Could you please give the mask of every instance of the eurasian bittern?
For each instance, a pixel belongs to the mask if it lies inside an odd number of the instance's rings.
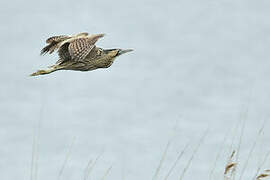
[[[64,35],[51,37],[45,41],[49,44],[41,50],[41,55],[48,53],[52,53],[56,50],[58,50],[59,59],[55,65],[49,66],[49,68],[45,70],[40,70],[30,75],[32,76],[43,75],[51,73],[55,71],[62,70],[90,71],[100,68],[107,68],[111,66],[115,59],[117,57],[125,53],[132,51],[132,49],[125,49],[127,50],[119,49],[104,49],[94,46],[98,39],[104,36],[104,34],[87,35],[89,33],[81,33],[73,36],[66,36]]]

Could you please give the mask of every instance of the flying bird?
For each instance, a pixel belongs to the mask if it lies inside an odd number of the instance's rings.
[[[41,55],[48,53],[50,54],[56,51],[58,52],[59,60],[53,65],[48,67],[48,69],[43,70],[39,70],[36,72],[31,74],[30,76],[35,76],[48,74],[60,70],[66,70],[85,71],[89,71],[94,70],[100,68],[106,68],[110,67],[113,63],[116,57],[128,52],[133,51],[132,49],[103,49],[94,45],[100,38],[104,37],[104,34],[96,34],[90,35],[87,33],[80,33],[76,35],[70,36],[63,35],[50,37],[46,41],[47,45],[41,51]]]

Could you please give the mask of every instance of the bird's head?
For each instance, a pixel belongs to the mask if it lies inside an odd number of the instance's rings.
[[[114,58],[126,53],[129,52],[133,51],[133,49],[108,49],[104,50],[105,53],[111,57],[113,57]]]

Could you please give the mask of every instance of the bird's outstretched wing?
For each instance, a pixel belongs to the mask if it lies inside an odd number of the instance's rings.
[[[83,33],[76,34],[75,37],[84,36],[88,36],[88,33],[87,32],[83,32]]]
[[[58,48],[60,43],[66,40],[72,38],[70,37],[65,35],[62,35],[58,36],[54,36],[47,39],[46,42],[48,45],[46,46],[42,49],[40,54],[42,55],[47,53],[51,54],[52,53]]]
[[[59,36],[54,36],[47,39],[46,42],[47,43],[49,44],[53,42],[60,42],[69,38],[71,37],[65,35],[61,35]]]
[[[66,61],[70,61],[68,60],[75,61],[80,61],[86,58],[87,55],[95,48],[95,44],[99,38],[103,37],[105,35],[103,34],[96,34],[98,35],[93,35],[85,37],[80,37],[75,39],[71,39],[71,40],[65,43],[59,48],[58,53],[60,58],[57,62],[57,64],[60,64]]]
[[[91,43],[90,44],[86,38],[78,38],[80,39],[76,39],[71,43],[70,44],[68,48],[68,51],[70,55],[72,60],[75,61],[79,61],[85,58],[90,52],[94,47],[95,45]]]

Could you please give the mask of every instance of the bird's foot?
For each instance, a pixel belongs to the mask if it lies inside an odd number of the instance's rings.
[[[48,74],[49,72],[45,70],[39,70],[36,72],[31,74],[30,76],[35,76]]]

